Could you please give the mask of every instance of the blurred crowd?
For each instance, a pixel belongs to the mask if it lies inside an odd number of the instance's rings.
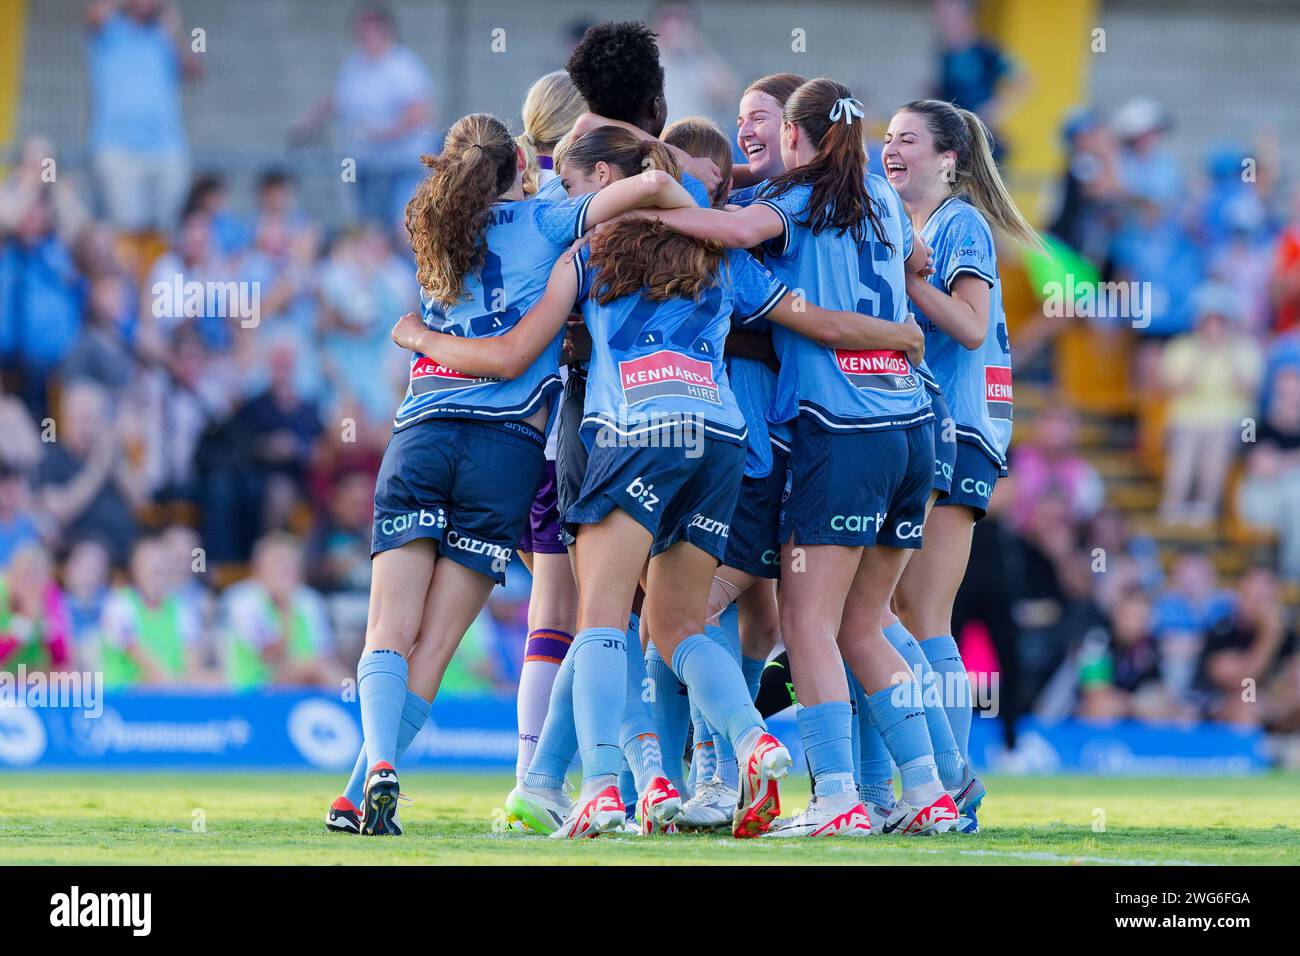
[[[357,7],[335,85],[286,127],[294,143],[329,134],[356,166],[349,225],[328,231],[300,206],[293,172],[268,164],[249,195],[232,196],[222,176],[192,169],[181,87],[204,80],[171,4],[160,0],[92,0],[85,10],[87,72],[92,89],[87,166],[65,170],[54,145],[35,137],[22,144],[0,192],[0,669],[102,669],[110,685],[195,684],[248,688],[272,684],[334,684],[351,672],[365,632],[373,481],[408,369],[387,335],[393,320],[419,303],[400,210],[449,117],[440,116],[430,72],[382,5]],[[1229,510],[1277,535],[1278,574],[1300,581],[1300,190],[1288,193],[1277,146],[1266,139],[1214,149],[1199,170],[1180,165],[1168,145],[1169,117],[1160,104],[1137,98],[1107,117],[1079,110],[1062,130],[1068,163],[1047,232],[1081,277],[1150,284],[1139,316],[1101,307],[1091,317],[1098,326],[1131,324],[1140,340],[1132,378],[1165,407],[1166,448],[1162,518],[1171,525],[1212,526]],[[988,520],[981,522],[958,613],[972,660],[1003,672],[1003,714],[1221,721],[1300,730],[1300,660],[1275,571],[1257,567],[1230,587],[1219,582],[1209,550],[1187,549],[1165,574],[1156,541],[1132,531],[1078,444],[1079,416],[1064,404],[1052,404],[1019,434]],[[1024,72],[976,29],[964,3],[936,3],[936,68],[933,92],[983,112],[995,129],[1027,87]],[[469,693],[512,689],[526,629],[527,577],[521,566],[470,632],[444,684]],[[715,117],[734,107],[737,75],[710,47],[686,7],[668,4],[658,14],[671,97]]]

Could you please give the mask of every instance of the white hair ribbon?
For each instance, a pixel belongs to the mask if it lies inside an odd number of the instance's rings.
[[[842,118],[846,118],[847,125],[851,126],[855,117],[865,119],[865,112],[861,102],[851,97],[837,99],[829,114],[829,119],[833,122],[837,122]]]

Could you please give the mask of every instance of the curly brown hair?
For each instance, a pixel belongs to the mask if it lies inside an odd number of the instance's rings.
[[[590,298],[603,305],[623,296],[639,293],[650,301],[664,301],[671,298],[685,298],[697,300],[718,281],[718,273],[724,257],[724,248],[719,241],[690,238],[672,230],[657,220],[619,220],[600,231],[592,241],[589,267],[597,271]]]
[[[490,114],[474,113],[459,119],[448,133],[442,154],[421,156],[422,163],[433,171],[420,183],[406,208],[405,224],[417,265],[417,281],[442,307],[450,307],[462,298],[465,277],[482,269],[486,248],[486,233],[491,205],[514,184],[518,172],[516,145],[503,122]]]

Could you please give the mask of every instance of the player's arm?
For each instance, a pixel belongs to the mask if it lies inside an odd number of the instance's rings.
[[[914,363],[919,362],[924,353],[924,334],[911,316],[904,322],[895,322],[850,311],[824,309],[804,299],[796,305],[794,293],[787,293],[765,317],[828,348],[880,349],[906,352]]]
[[[688,191],[669,174],[661,170],[648,169],[641,173],[613,182],[593,195],[585,213],[584,221],[588,231],[597,225],[631,210],[652,207],[667,209],[679,207],[695,207],[695,202]]]
[[[427,328],[416,313],[408,313],[402,316],[392,330],[392,338],[401,347],[417,352],[465,374],[495,378],[512,379],[524,373],[561,330],[577,298],[579,281],[573,263],[561,258],[554,266],[544,294],[508,333],[497,336],[470,338],[446,334]]]
[[[988,332],[990,305],[990,285],[982,278],[970,273],[961,274],[952,282],[952,295],[947,294],[913,272],[908,272],[906,284],[907,294],[917,308],[932,322],[966,349],[976,349],[984,342]]]
[[[658,210],[653,212],[644,210],[632,214],[639,217],[657,219],[673,230],[694,238],[718,240],[727,249],[749,249],[782,235],[785,227],[781,215],[767,205],[758,203],[733,211],[707,209],[694,206]]]

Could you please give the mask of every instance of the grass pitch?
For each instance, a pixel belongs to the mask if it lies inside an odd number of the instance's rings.
[[[762,864],[1011,865],[1094,864],[1300,864],[1300,776],[1276,774],[1243,778],[987,778],[990,794],[980,814],[983,833],[922,838],[875,837],[865,840],[736,840],[716,834],[562,842],[507,830],[500,807],[512,783],[508,774],[407,773],[402,788],[417,801],[400,812],[406,835],[400,838],[364,838],[325,832],[322,817],[343,779],[341,774],[289,773],[5,773],[0,778],[0,864],[601,864],[745,865]],[[783,813],[802,806],[807,800],[807,778],[793,777],[783,788]]]

